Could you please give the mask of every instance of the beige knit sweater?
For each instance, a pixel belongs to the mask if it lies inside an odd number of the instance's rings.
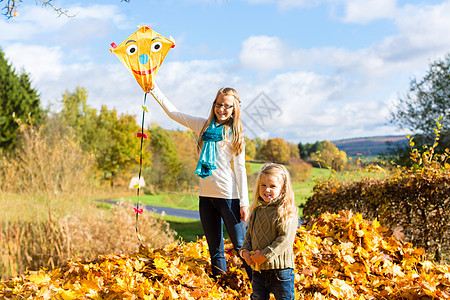
[[[241,251],[245,249],[249,251],[253,251],[260,250],[267,259],[264,263],[259,266],[260,270],[294,268],[294,260],[293,245],[298,223],[298,216],[294,217],[287,222],[283,223],[279,221],[275,222],[278,216],[278,207],[283,199],[276,199],[268,203],[260,198],[257,200],[261,204],[250,214],[249,223],[246,233],[244,242]]]

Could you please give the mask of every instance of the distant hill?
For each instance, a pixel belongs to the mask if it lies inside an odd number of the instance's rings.
[[[347,153],[347,156],[377,156],[380,154],[386,153],[388,148],[387,142],[391,142],[392,145],[397,144],[407,144],[408,141],[404,135],[393,135],[391,136],[362,137],[361,138],[343,139],[341,140],[331,141],[338,149],[343,151]]]

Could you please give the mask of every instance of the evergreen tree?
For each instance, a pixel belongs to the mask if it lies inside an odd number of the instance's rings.
[[[31,82],[29,76],[24,72],[18,75],[13,67],[7,61],[2,50],[0,50],[0,134],[0,149],[10,150],[14,147],[16,140],[19,126],[16,119],[25,122],[31,121],[32,124],[37,124],[41,122],[44,116],[44,111],[40,106],[40,100],[37,91],[31,87]]]

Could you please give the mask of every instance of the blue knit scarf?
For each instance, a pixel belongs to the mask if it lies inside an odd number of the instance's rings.
[[[213,119],[210,124],[203,134],[202,137],[203,144],[198,163],[195,172],[199,177],[204,178],[208,177],[212,174],[212,170],[216,169],[216,142],[223,140],[223,129],[222,124],[216,125]]]

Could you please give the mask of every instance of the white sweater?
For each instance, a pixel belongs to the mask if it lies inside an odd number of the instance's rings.
[[[204,179],[199,176],[199,196],[211,197],[227,199],[240,199],[240,206],[249,206],[248,190],[245,163],[245,149],[237,156],[234,155],[230,135],[228,139],[217,142],[216,146],[216,169],[212,170],[212,175]],[[159,88],[155,85],[151,93],[169,117],[180,124],[189,128],[195,132],[198,137],[207,119],[188,115],[181,112],[168,100]]]

